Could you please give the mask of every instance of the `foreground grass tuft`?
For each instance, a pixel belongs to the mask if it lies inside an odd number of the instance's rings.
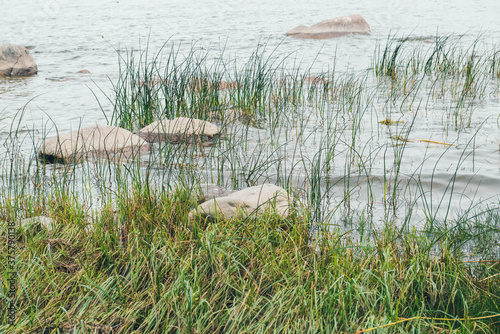
[[[196,204],[183,190],[171,194],[153,197],[146,191],[137,191],[117,204],[116,208],[105,208],[89,222],[89,216],[77,209],[79,204],[53,207],[50,214],[60,222],[54,231],[23,231],[16,240],[18,285],[15,303],[19,309],[15,325],[11,328],[3,315],[0,330],[15,333],[49,333],[78,332],[107,333],[178,332],[182,333],[233,332],[263,333],[272,332],[354,332],[391,324],[375,332],[416,333],[420,332],[495,333],[500,329],[500,295],[499,262],[475,262],[476,266],[488,268],[488,277],[475,276],[471,266],[452,254],[446,242],[433,254],[431,238],[415,233],[402,234],[390,227],[372,236],[373,243],[362,244],[333,232],[323,232],[311,242],[307,219],[298,211],[289,219],[281,221],[272,216],[234,221],[189,225],[185,212]],[[6,271],[7,241],[3,230],[0,246],[2,272]],[[2,298],[6,297],[7,286],[2,285]]]

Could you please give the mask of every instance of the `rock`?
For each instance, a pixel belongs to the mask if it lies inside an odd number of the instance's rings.
[[[84,69],[85,70],[81,70],[76,73],[83,74],[88,74],[92,73],[88,70]]]
[[[68,163],[71,162],[80,162],[86,158],[94,157],[107,158],[109,159],[132,158],[145,153],[149,150],[149,144],[138,136],[124,129],[112,126],[100,125],[96,125],[81,129],[81,130],[53,137],[45,141],[39,152],[39,158],[51,163],[56,162]]]
[[[237,82],[233,81],[221,81],[211,82],[205,79],[203,79],[198,77],[194,77],[190,79],[189,84],[186,88],[188,92],[189,91],[198,92],[206,90],[210,91],[219,90],[234,90],[243,87],[243,85]]]
[[[298,38],[323,39],[343,36],[349,34],[368,34],[371,28],[361,15],[351,15],[349,16],[345,16],[323,21],[309,27],[302,25],[294,28],[286,33],[287,36],[292,36]]]
[[[139,136],[150,143],[155,142],[166,141],[171,143],[190,142],[198,139],[211,139],[220,133],[219,127],[211,123],[202,120],[180,117],[173,120],[167,120],[157,121],[145,127],[139,131]]]
[[[148,80],[142,80],[138,81],[138,85],[141,86],[151,87],[159,85],[166,84],[170,83],[170,80],[161,78],[162,77],[153,77],[155,78],[151,78]]]
[[[243,85],[233,81],[230,82],[222,81],[218,83],[218,89],[221,90],[233,90],[244,87],[243,86]]]
[[[46,80],[49,80],[55,82],[66,82],[72,80],[74,80],[74,78],[68,77],[49,77],[51,78],[46,78]]]
[[[226,220],[237,217],[241,218],[253,214],[261,215],[271,208],[275,208],[277,214],[282,217],[288,216],[290,207],[292,203],[289,194],[282,188],[272,184],[265,184],[257,186],[251,187],[233,193],[227,196],[211,199],[201,204],[189,213],[189,219],[191,220],[197,216],[216,218]]]
[[[28,218],[21,220],[19,225],[24,229],[25,229],[37,226],[41,226],[41,227],[46,229],[49,231],[53,230],[55,226],[55,222],[52,218],[44,216],[37,216]]]
[[[55,226],[55,222],[52,218],[44,216],[34,216],[36,217],[24,218],[26,219],[17,220],[14,222],[10,222],[6,223],[7,228],[12,229],[16,229],[20,227],[25,230],[33,228],[40,227],[47,229],[49,231],[53,230]],[[12,232],[13,230],[8,231]]]
[[[33,57],[31,56],[26,48],[22,46],[11,44],[4,44],[0,46],[0,76],[28,76],[36,74],[38,70],[37,65]]]

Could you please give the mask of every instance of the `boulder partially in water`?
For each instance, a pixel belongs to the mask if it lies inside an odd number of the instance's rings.
[[[309,27],[304,25],[298,26],[287,32],[286,35],[298,38],[319,39],[324,39],[343,36],[349,34],[368,34],[370,30],[370,26],[361,15],[350,15],[348,16],[344,16],[322,21]]]
[[[38,69],[37,65],[34,59],[29,53],[25,47],[13,44],[4,44],[0,46],[0,76],[29,76],[33,75],[37,73]]]
[[[190,142],[198,140],[209,140],[220,134],[220,128],[216,125],[202,120],[182,117],[179,117],[172,120],[163,120],[154,122],[139,131],[139,136],[149,143],[165,141],[172,143]]]
[[[189,219],[193,219],[198,216],[224,220],[229,220],[236,217],[244,218],[250,215],[261,215],[268,211],[274,212],[283,218],[288,216],[292,202],[289,194],[281,187],[271,184],[265,184],[257,186],[251,187],[233,193],[227,196],[211,199],[201,204],[189,213]]]
[[[97,125],[84,128],[74,132],[60,135],[51,138],[45,141],[41,147],[39,153],[40,159],[50,162],[73,163],[81,162],[85,159],[92,157],[112,159],[128,159],[136,157],[149,151],[149,144],[138,136],[124,129],[112,126],[102,125]]]

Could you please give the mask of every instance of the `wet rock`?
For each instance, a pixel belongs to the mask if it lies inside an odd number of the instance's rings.
[[[164,84],[168,84],[172,82],[171,81],[167,79],[163,79],[162,77],[153,77],[155,78],[151,78],[148,80],[141,80],[137,82],[139,86],[143,86],[150,87],[156,86]]]
[[[349,34],[368,34],[370,30],[370,26],[361,15],[352,15],[348,16],[339,17],[323,21],[309,27],[302,25],[294,28],[286,33],[287,36],[292,36],[298,38],[320,39],[324,39],[343,36]]]
[[[36,74],[38,70],[37,65],[33,57],[31,56],[26,48],[22,46],[11,44],[4,44],[0,46],[0,76],[28,76]]]
[[[236,82],[230,82],[222,81],[218,83],[218,89],[221,90],[233,90],[244,87],[243,86],[243,85]]]
[[[124,129],[116,127],[104,125],[96,125],[81,129],[77,131],[53,137],[45,141],[40,149],[39,154],[40,159],[50,162],[59,162],[63,163],[80,162],[87,158],[94,157],[111,159],[134,158],[149,151],[149,144],[138,136]]]
[[[310,83],[314,85],[325,85],[329,83],[329,82],[326,78],[322,77],[314,76],[309,76],[305,78],[304,77],[304,81],[308,83]]]
[[[165,120],[157,121],[145,127],[139,131],[139,136],[148,142],[157,142],[166,141],[171,143],[190,142],[203,139],[208,140],[213,138],[220,133],[219,127],[211,123],[201,120],[181,117],[170,120]]]
[[[88,74],[92,73],[88,70],[84,69],[85,70],[81,70],[76,73],[84,74]]]
[[[272,208],[279,216],[284,217],[288,216],[290,207],[292,203],[289,194],[281,187],[271,184],[265,184],[257,186],[251,187],[233,193],[224,197],[213,198],[201,204],[189,213],[189,219],[193,219],[197,216],[228,220],[236,217],[243,218],[249,215],[260,215]]]

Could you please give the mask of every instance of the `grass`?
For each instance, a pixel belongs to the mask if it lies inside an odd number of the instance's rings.
[[[474,119],[476,108],[497,93],[498,52],[484,49],[479,39],[467,47],[449,37],[436,37],[432,45],[418,39],[390,37],[383,51],[376,49],[373,68],[359,73],[344,73],[334,70],[317,74],[290,57],[260,46],[248,60],[237,61],[193,50],[180,56],[177,46],[166,45],[156,53],[119,51],[120,76],[111,84],[114,95],[108,102],[112,107],[109,123],[135,131],[158,119],[185,116],[216,122],[226,133],[207,144],[153,144],[149,155],[130,161],[91,160],[80,164],[47,164],[37,158],[40,142],[54,130],[51,122],[45,125],[42,138],[20,131],[23,110],[12,123],[0,170],[0,260],[1,332],[26,333],[236,332],[379,333],[496,333],[500,331],[499,202],[471,199],[469,207],[458,209],[454,201],[462,170],[475,169],[475,142],[489,134]],[[225,221],[188,220],[188,213],[198,205],[197,185],[208,181],[236,189],[269,182],[280,185],[292,194],[295,204],[289,218],[278,217],[275,213]],[[39,227],[17,228],[13,237],[7,223],[41,214],[55,219],[57,228],[50,231]],[[9,237],[14,238],[16,285],[14,299],[9,294]],[[445,138],[422,138],[428,118],[445,130],[433,133]],[[15,323],[11,325],[4,310],[11,300],[17,307]],[[432,193],[444,177],[447,182],[441,195]]]
[[[21,290],[17,300],[19,318],[12,332],[233,332],[245,331],[254,332],[351,332],[384,325],[403,319],[418,317],[424,318],[392,325],[385,330],[392,332],[497,332],[498,318],[474,319],[499,314],[498,262],[475,262],[473,267],[454,256],[447,244],[454,238],[442,239],[441,250],[434,254],[429,251],[432,240],[417,233],[403,233],[389,226],[371,237],[372,243],[357,243],[334,231],[322,231],[321,239],[311,242],[308,236],[308,218],[298,211],[290,219],[280,220],[272,216],[241,221],[208,223],[188,229],[184,213],[195,205],[190,194],[180,190],[161,197],[144,190],[119,200],[116,207],[103,207],[97,220],[82,211],[80,203],[69,201],[65,194],[48,200],[54,204],[50,213],[59,223],[55,231],[22,231],[16,242],[18,255],[16,265]],[[2,254],[6,254],[6,244],[2,243]]]

